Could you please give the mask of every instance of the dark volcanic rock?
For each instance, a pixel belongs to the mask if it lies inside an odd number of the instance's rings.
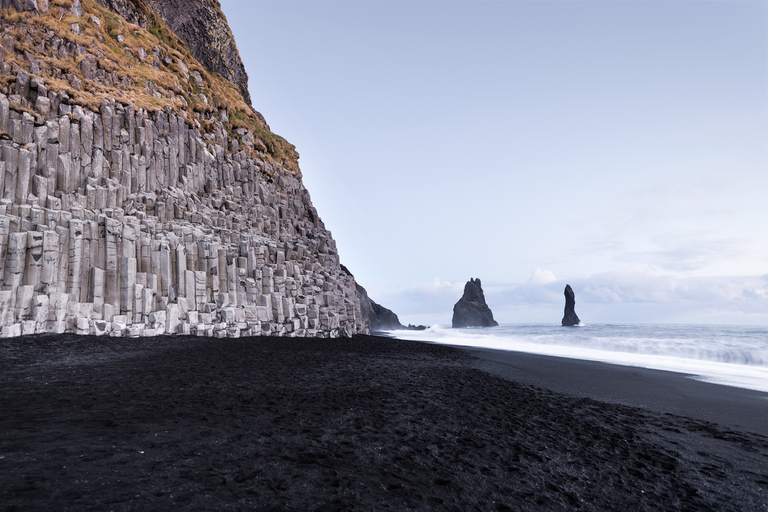
[[[380,331],[403,330],[411,330],[418,331],[428,329],[423,325],[417,325],[409,324],[407,327],[401,324],[398,317],[394,312],[387,308],[378,304],[369,297],[366,290],[356,282],[356,294],[360,302],[363,322],[371,332]]]
[[[369,331],[403,330],[407,328],[401,324],[397,315],[392,311],[374,302],[368,295],[366,289],[356,282],[356,294],[360,302],[363,323],[368,327]],[[343,265],[341,265],[342,270],[351,276],[351,272]]]
[[[580,320],[575,312],[575,295],[570,285],[566,285],[564,292],[565,298],[564,316],[562,320],[562,326],[573,326],[579,324]]]
[[[474,327],[472,326],[485,327],[498,326],[498,324],[493,318],[492,312],[486,303],[480,279],[471,279],[466,283],[463,296],[456,304],[453,310],[452,327]]]
[[[371,323],[369,330],[373,331],[388,330],[394,330],[403,329],[404,327],[400,322],[398,317],[394,312],[383,306],[371,300],[371,304],[373,312],[373,316],[371,318]]]

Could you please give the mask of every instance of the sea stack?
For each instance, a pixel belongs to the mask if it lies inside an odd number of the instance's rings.
[[[579,324],[580,320],[575,312],[575,296],[571,287],[567,284],[564,291],[565,299],[564,318],[563,316],[562,323],[563,326],[573,326]]]
[[[453,310],[452,327],[487,327],[498,326],[498,324],[493,318],[492,312],[486,303],[480,279],[470,279],[465,286],[463,295],[460,300],[456,303]]]

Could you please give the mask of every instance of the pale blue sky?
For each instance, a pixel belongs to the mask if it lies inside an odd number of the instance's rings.
[[[340,257],[375,300],[394,310],[405,322],[447,323],[466,279],[481,277],[489,303],[500,322],[560,321],[563,285],[574,285],[580,317],[595,321],[707,321],[768,323],[768,142],[768,3],[727,1],[562,1],[221,1],[249,75],[253,103],[275,131],[297,145],[305,183],[322,218],[337,240]]]

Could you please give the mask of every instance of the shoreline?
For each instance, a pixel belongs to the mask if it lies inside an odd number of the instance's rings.
[[[685,416],[754,432],[768,437],[768,393],[695,379],[695,375],[670,371],[514,351],[447,345],[465,351],[480,359],[475,367],[509,380],[576,396],[647,409],[651,411]]]
[[[151,509],[214,510],[262,509],[277,510],[574,510],[768,510],[768,436],[700,419],[555,390],[535,383],[548,366],[562,386],[572,387],[559,361],[493,361],[493,356],[437,344],[369,336],[348,339],[263,337],[232,339],[185,337],[113,339],[88,336],[64,335],[13,339],[0,344],[0,494],[0,510]],[[513,381],[497,374],[513,369],[525,378]],[[598,368],[592,370],[592,381],[603,377]]]
[[[584,332],[574,337],[567,334],[561,337],[560,333],[577,331],[566,327],[537,324],[504,324],[497,333],[491,328],[476,331],[438,327],[425,334],[415,333],[411,337],[404,330],[381,334],[443,344],[460,348],[525,353],[562,359],[588,361],[688,375],[702,382],[745,389],[768,395],[768,370],[764,340],[765,329],[746,326],[715,326],[714,331],[705,326],[693,326],[649,324],[648,333],[630,333],[628,339],[623,338],[637,326],[607,324],[600,326],[593,332]]]

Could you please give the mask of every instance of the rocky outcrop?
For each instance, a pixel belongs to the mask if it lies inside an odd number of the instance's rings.
[[[362,316],[364,324],[368,327],[369,331],[386,331],[407,329],[400,322],[398,316],[390,310],[378,304],[369,298],[366,290],[360,285],[356,283],[356,290],[357,296],[360,302]]]
[[[48,0],[0,0],[0,8],[4,9],[8,8],[12,8],[18,11],[29,11],[37,13],[43,13],[47,12],[49,8],[49,4]]]
[[[367,290],[358,283],[355,286],[356,295],[360,303],[361,313],[363,324],[367,327],[369,331],[384,331],[404,329],[405,327],[400,323],[399,319],[395,313],[373,301],[368,295]],[[353,278],[351,273],[343,264],[341,267],[342,271]]]
[[[0,336],[65,332],[117,336],[150,336],[168,332],[234,338],[247,335],[340,336],[366,332],[353,277],[342,270],[334,240],[321,221],[299,174],[247,128],[235,128],[228,120],[227,109],[184,108],[182,79],[175,81],[176,99],[131,86],[130,73],[144,73],[158,80],[176,80],[159,56],[173,56],[171,64],[194,61],[190,55],[155,44],[156,57],[142,58],[135,47],[124,75],[110,63],[109,45],[119,41],[121,22],[111,20],[90,1],[82,1],[81,12],[52,11],[43,21],[33,9],[0,19],[0,268]],[[134,25],[122,39],[151,40],[152,36]],[[89,47],[79,44],[83,27],[87,27]],[[166,102],[163,108],[140,107],[159,103]],[[80,90],[67,86],[78,82]]]
[[[233,35],[219,4],[218,0],[97,0],[132,23],[148,28],[153,22],[150,10],[159,16],[162,20],[182,41],[191,52],[193,56],[209,70],[218,73],[231,82],[236,85],[245,102],[250,105],[251,101],[248,89],[248,77],[236,45]]]
[[[492,312],[486,303],[480,279],[470,279],[465,286],[463,295],[453,308],[452,327],[485,327],[498,326],[498,324],[493,318]]]
[[[409,324],[407,327],[400,323],[398,316],[391,310],[377,303],[370,298],[365,288],[356,282],[356,294],[359,301],[364,325],[371,331],[416,330],[425,330],[428,328],[423,325],[415,325]],[[342,270],[352,277],[352,275],[344,265],[341,265]]]
[[[194,2],[187,0],[148,0],[152,8],[160,15],[167,25],[186,45],[192,53],[206,68],[219,74],[237,86],[246,103],[251,104],[248,88],[248,77],[236,46],[235,40],[217,0],[198,1]]]
[[[567,284],[564,291],[565,299],[564,316],[561,322],[563,326],[573,326],[579,324],[580,320],[575,312],[575,295],[571,287]]]
[[[0,94],[0,129],[11,137],[0,141],[0,190],[0,241],[1,267],[0,316],[4,335],[46,332],[111,333],[115,335],[150,335],[165,332],[204,333],[216,336],[253,334],[340,335],[364,330],[353,278],[341,272],[334,241],[321,223],[305,189],[294,176],[264,160],[226,151],[226,140],[208,140],[173,113],[137,111],[105,100],[99,113],[77,107],[36,127],[32,116],[13,110],[7,97]]]

